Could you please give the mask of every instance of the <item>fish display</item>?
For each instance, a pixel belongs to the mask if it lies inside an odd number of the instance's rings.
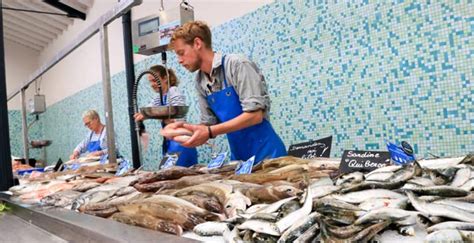
[[[171,234],[181,235],[185,232],[192,232],[201,236],[220,236],[224,242],[365,242],[376,239],[388,229],[394,229],[403,235],[416,235],[415,226],[427,231],[426,241],[458,240],[472,242],[474,233],[474,194],[472,190],[474,180],[474,155],[444,159],[422,160],[405,166],[390,165],[365,173],[360,172],[338,175],[338,160],[325,158],[311,159],[301,159],[288,156],[264,161],[253,169],[252,174],[234,175],[235,163],[214,169],[199,165],[188,168],[175,166],[156,172],[141,172],[120,177],[109,176],[93,179],[79,174],[62,181],[57,175],[52,180],[36,181],[10,188],[15,198],[24,202],[35,203],[43,206],[68,208],[76,211]]]

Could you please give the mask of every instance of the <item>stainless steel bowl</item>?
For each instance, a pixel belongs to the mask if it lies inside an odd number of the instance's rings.
[[[146,107],[140,108],[140,112],[144,115],[145,119],[172,119],[181,118],[185,117],[185,116],[188,111],[189,106],[162,106],[158,107]]]
[[[51,145],[52,141],[50,140],[34,140],[30,141],[30,143],[33,149],[34,148],[40,148],[45,147]]]

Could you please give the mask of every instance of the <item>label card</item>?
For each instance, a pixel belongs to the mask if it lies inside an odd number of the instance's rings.
[[[348,173],[356,171],[368,172],[376,169],[382,167],[386,166],[390,164],[390,155],[388,152],[378,151],[365,151],[349,150],[345,150],[343,154],[339,169],[341,173]]]
[[[288,150],[288,155],[305,159],[310,159],[318,157],[325,157],[329,158],[331,149],[332,140],[332,136],[330,136],[325,138],[314,141],[311,141],[293,145],[290,146]]]
[[[220,153],[214,158],[212,160],[208,165],[209,170],[210,169],[219,168],[223,165],[225,160],[226,160],[227,154],[227,152],[222,152],[224,153]]]
[[[179,158],[180,152],[178,152],[176,153],[166,154],[163,158],[161,162],[160,163],[159,169],[165,169],[170,167],[175,166]]]
[[[246,161],[241,163],[239,167],[236,168],[236,173],[234,174],[250,174],[252,171],[253,165],[255,161],[255,156],[253,156]]]

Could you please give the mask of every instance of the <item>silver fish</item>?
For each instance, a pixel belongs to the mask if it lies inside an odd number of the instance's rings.
[[[385,198],[373,198],[375,199],[370,199],[361,203],[358,207],[362,210],[369,211],[381,208],[394,208],[405,209],[407,205],[408,199],[409,198],[399,198],[395,199]]]
[[[439,200],[432,202],[436,204],[446,205],[454,207],[470,212],[470,213],[474,213],[474,204],[472,203],[466,202],[462,202],[451,200]]]
[[[427,203],[420,200],[416,198],[412,191],[405,191],[413,207],[418,211],[426,216],[440,216],[455,219],[466,222],[474,222],[474,214],[462,210],[454,207],[432,203]]]
[[[310,214],[312,209],[312,196],[311,187],[308,187],[306,191],[305,198],[305,200],[302,207],[299,209],[295,211],[290,213],[276,223],[277,228],[279,232],[283,232],[296,222],[299,219]]]
[[[255,232],[262,233],[275,236],[280,236],[280,231],[275,223],[270,222],[261,220],[248,220],[243,223],[237,226],[238,229],[243,230],[251,230]]]
[[[458,230],[448,229],[444,230],[441,230],[433,232],[426,236],[424,241],[427,242],[463,242],[463,238],[461,234]]]
[[[199,224],[194,227],[193,232],[201,236],[222,236],[226,230],[229,230],[227,223],[217,222],[206,222]]]
[[[413,221],[416,221],[416,216],[418,213],[411,211],[407,211],[402,209],[392,208],[380,208],[371,211],[360,217],[354,222],[355,225],[364,224],[370,222],[382,220],[388,220],[396,222],[397,221],[401,221],[406,219],[410,217],[413,217]]]
[[[455,221],[448,221],[437,224],[436,224],[428,228],[427,227],[427,232],[431,233],[432,232],[440,230],[449,229],[464,230],[468,230],[473,231],[474,229],[474,223],[470,223]]]
[[[318,224],[314,224],[310,227],[293,242],[298,243],[304,243],[312,241],[318,234],[319,232],[319,226]]]
[[[314,212],[307,216],[308,217],[305,216],[299,220],[284,232],[281,236],[278,241],[278,243],[291,242],[297,238],[305,232],[313,225],[317,224],[317,219],[321,216],[318,212]]]
[[[457,171],[455,176],[450,185],[455,187],[459,187],[466,183],[470,178],[471,176],[471,169],[468,167],[464,167],[466,168],[462,168]]]
[[[466,196],[470,193],[469,192],[459,188],[451,186],[430,186],[432,187],[427,187],[411,188],[410,190],[418,194],[427,195],[431,195],[449,197],[461,197]]]
[[[337,186],[345,184],[356,184],[363,181],[364,177],[364,176],[362,172],[354,172],[344,175],[342,175],[336,182],[336,184]]]
[[[360,203],[369,199],[376,198],[405,198],[405,196],[399,193],[394,192],[390,190],[382,189],[373,189],[369,190],[366,190],[362,191],[352,192],[342,195],[332,195],[328,196],[330,197],[350,203]]]

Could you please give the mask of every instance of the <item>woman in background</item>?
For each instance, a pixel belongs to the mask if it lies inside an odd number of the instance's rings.
[[[168,86],[167,73],[166,68],[160,65],[155,65],[150,68],[150,70],[159,76],[159,82],[151,75],[147,76],[151,87],[155,92],[159,93],[161,83],[161,87],[163,96],[163,103],[160,99],[159,95],[154,99],[150,105],[154,107],[161,106],[185,106],[186,104],[185,96],[177,89],[178,80],[173,70],[168,68],[169,82],[169,88]],[[176,165],[181,166],[188,167],[198,163],[198,157],[196,148],[188,148],[181,146],[178,142],[164,138],[163,143],[163,155],[168,154],[179,153],[179,157]],[[144,120],[144,115],[139,113],[134,114],[135,121],[140,121]],[[175,121],[171,120],[165,120],[161,123],[163,128],[168,124]]]

